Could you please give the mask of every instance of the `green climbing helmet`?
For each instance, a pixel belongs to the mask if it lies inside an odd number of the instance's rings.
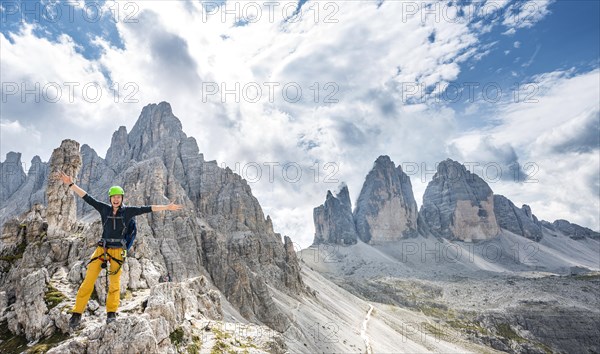
[[[109,198],[113,196],[114,195],[124,195],[124,191],[122,187],[118,186],[111,186],[108,192],[109,196]]]

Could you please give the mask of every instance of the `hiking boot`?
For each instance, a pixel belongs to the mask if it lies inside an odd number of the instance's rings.
[[[72,329],[76,329],[79,327],[82,314],[73,312],[69,322],[69,327]]]
[[[116,320],[116,313],[114,312],[107,312],[107,318],[106,323],[109,324],[114,321]]]

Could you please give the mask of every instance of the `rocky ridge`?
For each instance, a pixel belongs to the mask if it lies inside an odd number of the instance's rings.
[[[291,297],[313,296],[302,282],[299,264],[290,238],[274,232],[270,218],[266,217],[246,181],[230,170],[220,168],[215,161],[205,161],[194,139],[186,137],[178,120],[166,102],[145,106],[129,135],[123,126],[115,132],[105,160],[89,147],[67,139],[53,153],[44,173],[26,178],[19,187],[11,183],[9,200],[36,187],[44,192],[47,205],[34,204],[29,211],[4,223],[0,245],[0,299],[2,317],[7,329],[31,342],[43,340],[66,330],[68,305],[85,273],[86,260],[92,252],[101,229],[98,215],[51,175],[60,170],[75,177],[78,184],[99,200],[104,200],[109,185],[122,185],[126,191],[125,203],[132,205],[164,204],[174,200],[186,207],[180,212],[158,212],[137,217],[138,235],[135,245],[123,269],[122,296],[150,290],[149,296],[136,311],[142,311],[143,316],[122,318],[123,326],[133,326],[133,333],[149,340],[137,348],[131,343],[121,348],[128,352],[149,351],[173,348],[173,340],[164,340],[181,326],[185,314],[195,314],[195,320],[222,320],[223,314],[219,307],[224,301],[236,319],[269,327],[280,333],[292,327],[290,319],[273,300],[271,286]],[[84,347],[91,353],[94,341],[105,337],[85,332],[81,334],[84,344],[64,344],[61,350],[76,352]],[[159,282],[167,274],[175,282],[169,285],[171,300],[164,301],[165,294],[158,292]],[[95,296],[103,303],[105,294],[104,283],[100,277],[96,284]],[[122,338],[107,329],[102,336],[113,334],[107,345]],[[194,301],[186,299],[191,293],[201,297]],[[192,337],[191,329],[184,326],[183,331]],[[52,307],[53,300],[62,305]],[[11,164],[16,156],[11,155]]]

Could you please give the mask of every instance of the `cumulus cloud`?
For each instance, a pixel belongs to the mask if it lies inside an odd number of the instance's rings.
[[[536,76],[530,82],[523,84],[520,99],[502,102],[493,113],[494,125],[482,130],[494,145],[502,148],[506,156],[512,156],[512,149],[519,158],[521,168],[518,176],[520,183],[495,183],[490,185],[495,193],[502,194],[513,200],[517,205],[525,203],[530,205],[537,217],[551,221],[561,218],[598,230],[600,226],[598,215],[600,204],[598,199],[600,162],[598,135],[600,84],[600,71],[596,69],[586,72],[576,72],[572,70],[551,72]],[[467,133],[453,140],[449,148],[457,150],[461,158],[472,153],[476,155],[497,151],[479,145],[481,131]]]
[[[516,119],[523,113],[535,121],[537,115],[525,105],[502,106],[495,117],[500,127],[483,132],[491,137],[473,140],[479,151],[469,151],[463,146],[456,111],[443,104],[433,104],[427,100],[456,80],[464,63],[484,57],[494,45],[481,42],[480,35],[503,22],[503,14],[516,3],[508,1],[489,1],[487,17],[497,17],[494,23],[480,18],[452,21],[437,21],[433,16],[422,16],[423,7],[414,15],[399,19],[397,14],[402,12],[403,2],[308,2],[299,8],[297,1],[281,2],[272,9],[264,4],[257,8],[244,1],[228,1],[216,8],[212,2],[138,2],[134,22],[118,21],[115,25],[120,40],[118,44],[98,34],[89,42],[98,49],[98,57],[86,58],[77,52],[77,44],[67,36],[55,42],[36,36],[28,24],[9,38],[0,35],[3,52],[3,70],[13,82],[96,82],[107,93],[96,103],[85,102],[80,93],[72,103],[62,100],[56,103],[22,104],[17,99],[3,106],[2,149],[40,154],[45,161],[63,138],[72,138],[92,146],[103,156],[113,131],[120,125],[132,126],[144,105],[168,100],[187,134],[195,137],[204,156],[230,167],[251,181],[257,166],[261,166],[261,178],[250,183],[266,214],[271,214],[276,231],[292,236],[295,242],[305,247],[313,241],[312,208],[322,203],[327,191],[346,181],[352,201],[356,200],[365,177],[378,155],[387,154],[397,163],[420,167],[410,173],[418,203],[436,164],[454,151],[458,159],[479,152],[475,159],[495,159],[506,165],[530,156],[522,152],[538,137],[525,131],[536,128]],[[38,146],[28,149],[21,139],[5,140],[5,128],[16,124],[41,132]],[[535,77],[537,85],[564,79],[577,79],[577,75],[559,74],[553,77]],[[449,4],[446,13],[477,12],[471,3],[461,7]],[[540,19],[549,12],[539,11],[526,17]],[[587,101],[589,93],[581,92],[577,100]],[[303,91],[297,102],[293,99],[298,87]],[[254,99],[257,87],[263,91]],[[537,100],[550,93],[538,93]],[[112,93],[118,83],[118,96]],[[520,5],[519,12],[530,11]],[[18,129],[10,134],[18,138]],[[531,197],[525,192],[516,196]],[[517,28],[528,28],[515,22]],[[562,211],[556,208],[546,214]]]
[[[470,168],[472,172],[476,173],[489,183],[495,183],[500,181],[515,182],[521,182],[524,180],[520,177],[525,175],[514,147],[509,143],[497,144],[492,136],[479,133],[468,136],[464,135],[449,144],[448,149],[451,156],[456,156],[457,159]]]
[[[535,1],[516,1],[509,6],[506,11],[502,23],[509,28],[530,28],[545,17],[550,13],[549,6],[554,0],[537,0]]]

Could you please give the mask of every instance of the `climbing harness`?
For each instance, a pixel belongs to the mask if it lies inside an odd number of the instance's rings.
[[[109,216],[102,227],[104,227],[109,218],[113,219],[113,226],[116,219],[120,218],[123,224],[122,237],[118,239],[112,239],[102,238],[97,242],[98,246],[103,248],[103,254],[92,258],[88,263],[88,265],[97,260],[102,261],[101,268],[105,270],[106,298],[105,303],[108,299],[109,285],[109,275],[114,275],[118,274],[127,256],[127,246],[125,237],[127,233],[128,229],[123,217]],[[122,249],[121,255],[122,259],[115,258],[111,254],[107,252],[107,249],[112,248],[119,248],[114,246],[116,244],[120,244]],[[112,260],[118,264],[118,268],[114,271],[110,271],[110,263]]]

